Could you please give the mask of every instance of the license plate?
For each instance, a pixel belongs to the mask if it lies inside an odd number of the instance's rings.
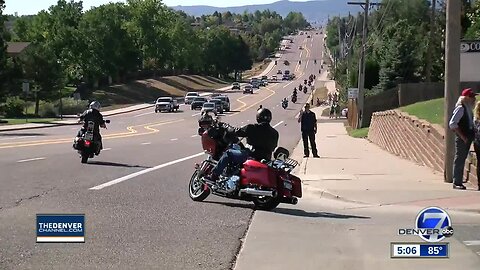
[[[289,189],[287,190],[292,190],[293,187],[291,182],[284,181],[284,188]]]

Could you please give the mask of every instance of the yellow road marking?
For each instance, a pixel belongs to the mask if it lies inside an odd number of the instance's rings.
[[[143,128],[151,131],[148,132],[138,133],[139,132],[132,127],[142,126],[142,125],[129,126],[127,129],[129,132],[110,134],[103,136],[103,139],[114,139],[130,137],[134,136],[138,136],[147,135],[159,132],[161,130],[153,128],[154,126],[158,126],[176,123],[184,121],[186,119],[181,119],[177,120],[156,123],[144,124]],[[73,143],[72,137],[67,139],[48,140],[40,141],[34,141],[20,142],[5,144],[0,144],[0,149],[32,146],[47,145],[53,144],[68,143]]]
[[[233,116],[242,112],[250,108],[251,108],[261,102],[269,98],[275,94],[276,94],[276,92],[272,90],[268,87],[264,88],[272,93],[268,95],[268,96],[254,103],[249,106],[245,107],[246,105],[247,104],[241,101],[240,102],[245,104],[245,105],[235,111],[239,111],[228,116]],[[247,97],[249,96],[244,96]]]

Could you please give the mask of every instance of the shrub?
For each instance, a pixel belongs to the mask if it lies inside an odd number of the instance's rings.
[[[6,117],[20,117],[24,115],[25,105],[25,101],[24,101],[18,97],[8,97],[5,103],[3,104],[2,109],[4,112]]]
[[[72,98],[63,98],[62,101],[62,114],[65,115],[75,115],[79,113],[81,113],[88,108],[88,101],[86,100],[76,100]],[[59,108],[59,102],[57,102],[55,107]]]
[[[57,111],[53,103],[41,101],[39,105],[39,116],[45,118],[49,118],[56,117],[57,115]]]

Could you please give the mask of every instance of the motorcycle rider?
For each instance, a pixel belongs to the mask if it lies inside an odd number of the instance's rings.
[[[105,121],[102,114],[100,112],[101,105],[98,101],[94,101],[89,104],[89,109],[87,110],[81,115],[79,120],[84,122],[83,126],[79,132],[78,131],[77,137],[81,137],[88,127],[88,122],[93,120],[94,124],[93,136],[96,146],[97,146],[96,155],[99,155],[100,151],[103,149],[102,138],[100,134],[100,127],[106,128]]]
[[[236,135],[240,137],[246,137],[248,146],[252,146],[241,150],[233,149],[228,149],[222,156],[213,170],[209,180],[217,181],[222,173],[223,173],[228,164],[242,164],[247,160],[249,156],[259,161],[263,159],[270,160],[278,144],[279,134],[270,124],[272,118],[272,114],[270,110],[263,107],[262,109],[258,110],[256,116],[257,124],[249,124],[240,128],[235,128],[233,132]]]

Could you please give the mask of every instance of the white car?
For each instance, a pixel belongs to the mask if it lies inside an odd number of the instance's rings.
[[[212,112],[216,115],[217,115],[216,104],[212,102],[207,102],[203,104],[201,111],[202,115],[205,113]]]
[[[191,104],[192,101],[197,97],[199,97],[199,94],[196,92],[188,92],[186,95],[184,100],[185,104]]]

